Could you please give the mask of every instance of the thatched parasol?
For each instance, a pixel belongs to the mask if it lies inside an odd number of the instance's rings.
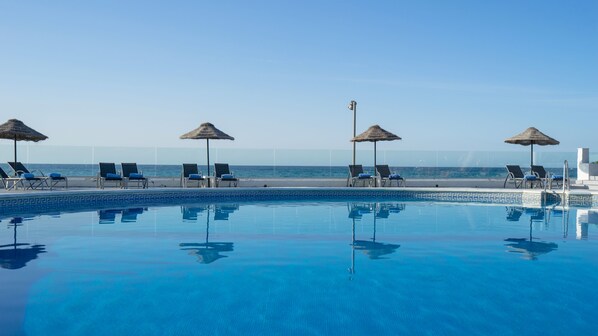
[[[18,162],[17,159],[17,141],[33,141],[35,142],[47,139],[48,137],[38,132],[27,126],[19,120],[15,119],[10,119],[5,123],[0,126],[0,138],[14,140],[14,162]]]
[[[506,143],[523,145],[524,146],[531,146],[531,156],[530,171],[533,165],[533,144],[544,146],[549,145],[558,145],[560,142],[544,134],[534,127],[530,127],[523,132],[505,140]]]
[[[198,128],[180,136],[180,139],[206,139],[207,143],[207,165],[208,177],[210,176],[210,171],[209,148],[209,139],[221,139],[234,140],[234,138],[216,128],[213,124],[209,123],[202,123]],[[208,179],[208,187],[210,182],[209,177]]]
[[[379,125],[374,125],[369,127],[366,131],[355,137],[350,141],[355,142],[374,142],[374,171],[376,164],[376,142],[381,141],[388,141],[401,140],[401,137],[398,136],[381,128]],[[376,185],[376,179],[375,181],[375,187]]]

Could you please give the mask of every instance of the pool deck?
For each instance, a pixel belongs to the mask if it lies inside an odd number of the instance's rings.
[[[347,187],[347,178],[242,178],[238,183],[239,187],[330,187]],[[405,184],[409,187],[451,187],[463,188],[503,188],[504,182],[504,178],[496,179],[474,179],[440,178],[438,179],[407,179]],[[174,188],[181,187],[181,182],[180,177],[154,177],[149,179],[149,188],[166,188],[170,187]],[[89,176],[85,177],[69,177],[69,188],[86,188],[88,189],[97,188],[97,184],[96,177]]]

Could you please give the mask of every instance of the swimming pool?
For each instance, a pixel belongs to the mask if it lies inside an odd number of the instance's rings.
[[[312,335],[461,335],[465,334],[526,335],[594,334],[595,303],[598,299],[598,234],[594,225],[574,209],[567,211],[548,208],[420,202],[364,202],[352,201],[320,201],[209,203],[108,209],[67,213],[56,212],[28,217],[2,217],[0,235],[0,316],[1,334],[59,335],[228,335],[235,334]]]

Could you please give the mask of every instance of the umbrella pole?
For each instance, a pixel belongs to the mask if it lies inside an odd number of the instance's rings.
[[[531,161],[530,168],[530,173],[534,174],[533,173],[533,166],[532,168],[533,164],[533,141],[531,144],[531,152],[530,163]]]
[[[14,139],[14,161],[16,164],[17,160],[17,137],[15,134]],[[15,176],[19,175],[18,174],[15,170],[14,175]]]
[[[207,173],[208,183],[208,187],[210,187],[210,167],[209,150],[209,139],[206,139],[207,143]]]
[[[376,145],[376,141],[374,141],[374,173],[375,177],[374,182],[375,182],[374,187],[377,187],[377,181],[376,164],[376,152],[377,154]]]

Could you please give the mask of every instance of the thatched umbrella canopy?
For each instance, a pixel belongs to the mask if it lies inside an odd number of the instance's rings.
[[[234,140],[234,137],[230,136],[216,128],[213,124],[209,123],[202,123],[199,127],[191,131],[180,136],[180,139],[206,139],[207,143],[207,165],[208,177],[210,176],[210,171],[209,148],[209,139],[219,139]],[[210,183],[208,178],[208,185]]]
[[[0,126],[0,138],[5,139],[9,139],[14,140],[14,162],[17,162],[17,141],[31,141],[35,142],[47,139],[48,137],[25,125],[22,121],[15,119],[10,119],[5,123]]]
[[[358,135],[351,140],[353,142],[374,142],[374,170],[376,165],[376,142],[381,141],[388,141],[401,140],[401,137],[398,136],[381,128],[379,125],[374,125],[370,127],[366,131]]]
[[[533,164],[533,144],[544,146],[549,145],[557,145],[561,142],[543,133],[534,127],[529,127],[523,132],[505,140],[506,143],[523,145],[524,146],[531,146],[531,156],[530,171]]]

